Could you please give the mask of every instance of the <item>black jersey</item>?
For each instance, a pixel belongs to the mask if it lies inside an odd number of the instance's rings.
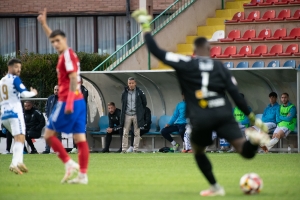
[[[250,114],[246,101],[241,96],[237,88],[237,84],[235,79],[227,68],[225,68],[221,62],[217,60],[213,60],[207,57],[197,57],[193,58],[189,56],[178,55],[171,52],[167,52],[162,50],[157,46],[150,33],[146,33],[145,36],[145,41],[150,52],[161,61],[175,69],[183,93],[185,97],[187,109],[186,110],[186,117],[190,118],[207,112],[202,112],[205,110],[221,108],[225,108],[226,112],[232,114],[231,105],[227,98],[225,98],[225,92],[228,92],[236,104],[246,115]]]

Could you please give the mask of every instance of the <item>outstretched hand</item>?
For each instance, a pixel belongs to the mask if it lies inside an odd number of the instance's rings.
[[[152,16],[148,14],[148,12],[146,10],[142,9],[141,10],[137,10],[132,13],[132,17],[142,26],[142,30],[145,32],[149,32],[151,31],[150,22],[152,20]]]
[[[30,90],[31,92],[35,93],[36,96],[38,93],[36,89],[31,87]]]
[[[45,9],[43,11],[39,11],[39,14],[37,18],[38,20],[41,24],[42,25],[46,24],[47,22],[47,8],[43,8]]]

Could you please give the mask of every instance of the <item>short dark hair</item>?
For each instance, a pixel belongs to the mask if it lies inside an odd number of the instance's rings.
[[[135,80],[135,78],[134,77],[130,77],[129,76],[128,81],[131,80]]]
[[[10,59],[7,64],[8,66],[12,66],[17,63],[21,63],[20,64],[22,63],[21,60],[20,60],[16,58],[12,58],[14,59]]]
[[[106,105],[110,106],[114,106],[115,108],[115,103],[114,102],[110,102]]]
[[[273,92],[272,91],[269,95],[269,97],[273,97],[277,98],[277,93]]]
[[[52,31],[52,32],[49,37],[49,38],[53,38],[57,36],[67,37],[66,36],[66,35],[63,31],[58,29],[59,30],[56,30]]]
[[[281,97],[283,95],[287,95],[285,96],[289,97],[289,94],[285,92],[286,93],[282,93]]]
[[[204,37],[200,37],[196,39],[195,38],[194,45],[196,48],[200,48],[204,47],[204,45],[208,42],[206,38]]]

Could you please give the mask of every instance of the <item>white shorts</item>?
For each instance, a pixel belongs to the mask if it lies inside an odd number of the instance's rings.
[[[16,118],[10,118],[3,120],[2,119],[2,123],[7,130],[14,136],[21,134],[25,135],[25,124],[23,116],[23,114],[21,118],[20,117]]]
[[[291,132],[288,128],[284,127],[276,127],[276,129],[275,129],[273,134],[278,133],[280,130],[284,132],[286,138],[290,133]]]
[[[275,123],[271,122],[265,122],[267,123],[263,123],[268,127],[269,132],[273,129],[275,129],[277,125]],[[254,126],[252,126],[255,130],[260,131],[260,129],[258,127]]]

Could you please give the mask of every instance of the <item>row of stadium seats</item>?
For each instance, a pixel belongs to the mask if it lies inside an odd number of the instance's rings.
[[[273,61],[271,61],[266,67],[264,61],[256,61],[254,64],[253,62],[252,68],[256,68],[273,67],[280,67],[280,61],[276,60]],[[289,60],[285,62],[282,67],[291,67],[295,68],[296,67],[296,63],[295,60]],[[236,68],[249,68],[249,62],[244,61],[237,64]],[[227,68],[234,68],[234,63],[232,62],[225,62],[224,65]],[[299,66],[300,68],[300,65]]]
[[[159,127],[163,128],[170,120],[172,116],[162,115],[158,121],[156,116],[152,116],[151,119],[152,123],[151,124],[150,131],[146,134],[149,135],[160,135],[160,129]],[[109,126],[109,121],[108,116],[101,116],[98,123],[100,130],[98,131],[93,131],[89,134],[94,135],[106,135],[106,130]],[[179,134],[178,132],[174,132],[173,135],[177,135]]]
[[[252,52],[252,47],[251,45],[247,45],[242,47],[241,48],[238,54],[237,55],[237,50],[236,46],[231,46],[227,47],[223,53],[222,55],[222,50],[220,46],[216,46],[211,48],[211,52],[210,53],[212,58],[228,58],[233,57],[231,58],[250,57],[257,57],[264,56],[262,57],[282,56],[300,56],[299,49],[299,45],[297,44],[292,44],[287,47],[285,52],[283,52],[283,48],[282,44],[277,44],[273,46],[272,46],[269,52],[268,53],[268,49],[267,45],[261,45],[257,47],[253,53]]]
[[[226,19],[225,24],[228,23],[247,22],[254,22],[273,21],[281,21],[288,20],[286,21],[295,20],[300,20],[300,10],[296,10],[293,16],[291,18],[291,10],[289,9],[285,9],[281,11],[280,12],[276,18],[276,11],[274,10],[268,10],[264,13],[262,17],[260,19],[260,11],[254,11],[249,14],[246,20],[245,17],[245,13],[243,12],[238,12],[233,16],[231,20],[227,20]]]
[[[244,12],[238,12],[233,16],[232,20],[226,20],[224,24],[229,23],[248,22],[255,22],[274,21],[281,21],[288,20],[286,21],[295,20],[300,20],[300,10],[296,10],[293,16],[291,18],[291,13],[290,9],[283,9],[278,15],[276,18],[276,11],[274,10],[269,10],[264,13],[262,17],[260,17],[260,11],[252,11],[245,20],[245,17]]]
[[[241,34],[240,30],[233,30],[228,34],[227,38],[221,39],[218,41],[223,42],[242,41],[249,41],[249,40],[253,41],[272,40],[291,40],[300,39],[300,28],[295,28],[291,30],[288,36],[287,37],[287,32],[286,28],[280,28],[275,31],[273,37],[272,35],[272,31],[269,29],[265,29],[261,30],[258,36],[256,38],[256,30],[254,29],[250,29],[245,31],[242,37],[241,38]]]
[[[250,3],[246,3],[242,5],[246,7],[249,6],[273,6],[271,5],[275,6],[279,5],[294,4],[300,4],[300,0],[264,0],[266,1],[260,0],[251,0],[251,2]]]

